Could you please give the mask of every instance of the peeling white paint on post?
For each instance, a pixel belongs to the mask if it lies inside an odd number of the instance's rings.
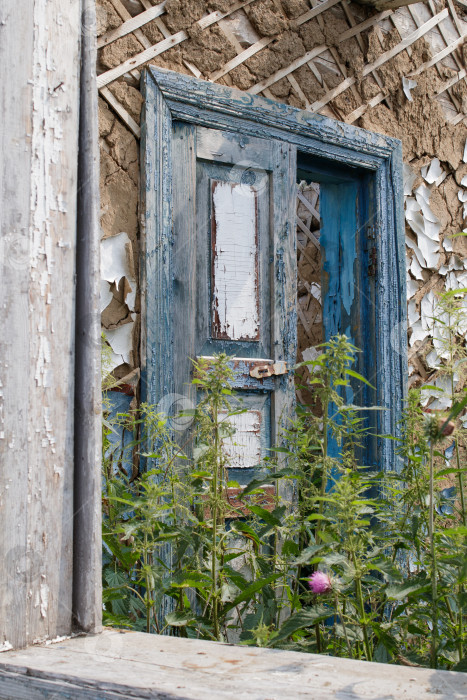
[[[0,438],[0,517],[4,526],[0,534],[0,645],[8,641],[14,648],[71,631],[71,603],[73,492],[74,280],[75,262],[80,24],[80,2],[69,3],[64,14],[61,0],[30,0],[27,10],[14,0],[4,0],[0,12],[0,62],[5,69],[0,89],[0,107],[3,122],[0,137],[0,316],[4,332],[0,341]]]
[[[214,338],[234,340],[257,340],[259,336],[259,302],[257,208],[256,193],[250,185],[214,181],[212,187],[212,288],[212,329]]]
[[[229,468],[249,468],[257,466],[261,460],[261,426],[262,416],[260,411],[254,410],[250,410],[243,413],[229,417],[228,421],[235,431],[232,437],[226,438],[223,442],[223,447],[228,460],[228,464]]]

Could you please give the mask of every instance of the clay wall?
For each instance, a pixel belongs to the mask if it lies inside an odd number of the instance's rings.
[[[98,8],[101,174],[101,221],[103,241],[102,323],[111,346],[116,376],[135,386],[138,378],[139,303],[136,285],[139,242],[139,126],[142,98],[138,88],[141,67],[148,63],[259,94],[358,126],[402,139],[404,156],[407,233],[407,278],[409,305],[410,382],[417,384],[432,383],[438,361],[431,320],[436,291],[467,287],[467,239],[449,237],[463,230],[467,206],[467,116],[466,56],[467,10],[449,0],[416,4],[393,11],[380,11],[344,0],[248,0],[241,2],[222,0],[97,0]],[[320,313],[312,294],[315,270],[305,245],[299,255],[300,352],[305,350]],[[313,220],[301,203],[297,211],[305,224]]]

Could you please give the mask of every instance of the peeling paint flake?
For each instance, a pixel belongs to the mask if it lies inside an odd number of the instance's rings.
[[[128,282],[129,290],[125,297],[125,301],[130,311],[134,311],[136,292],[136,284],[132,246],[129,236],[126,232],[122,232],[116,235],[106,238],[101,241],[101,276],[102,280],[101,289],[101,310],[107,308],[102,306],[109,297],[107,292],[103,286],[103,282],[116,283],[117,290],[121,279],[125,277]],[[111,296],[106,305],[111,302]]]
[[[230,424],[235,430],[234,435],[224,440],[223,444],[226,455],[228,456],[230,468],[249,468],[257,466],[261,459],[261,427],[262,417],[260,411],[250,410],[243,413],[229,417],[228,420]]]
[[[446,176],[446,174],[442,167],[438,158],[433,158],[430,164],[422,168],[421,171],[422,176],[428,184],[438,183],[438,182],[443,176]]]
[[[405,95],[408,100],[412,102],[413,98],[411,94],[411,90],[417,87],[418,83],[414,80],[409,78],[403,77],[402,80],[403,90]]]
[[[132,335],[134,318],[131,315],[132,322],[121,325],[115,329],[107,330],[106,335],[107,340],[111,347],[114,354],[112,358],[112,369],[123,363],[130,363],[130,356],[132,345]]]
[[[47,618],[48,609],[49,591],[49,587],[45,581],[42,581],[40,585],[40,614],[43,619]]]
[[[110,290],[109,282],[105,279],[101,280],[100,295],[100,308],[101,314],[105,310],[112,300],[114,296]]]
[[[409,277],[408,276],[407,283],[407,298],[410,299],[417,293],[419,287],[417,282],[411,278]]]
[[[212,333],[214,338],[236,340],[257,340],[259,336],[258,254],[257,213],[257,203],[255,190],[250,185],[214,181],[212,187],[212,203],[213,207],[212,226],[212,247],[213,251],[212,270]]]
[[[423,281],[422,268],[419,263],[416,256],[414,255],[411,262],[410,267],[410,271],[415,278],[416,279]]]

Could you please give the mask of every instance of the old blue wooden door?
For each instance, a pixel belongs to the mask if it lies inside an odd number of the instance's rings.
[[[142,356],[141,397],[153,404],[179,396],[195,402],[190,384],[190,357],[211,356],[222,349],[234,357],[235,385],[253,414],[238,430],[255,434],[254,445],[234,462],[244,484],[252,476],[258,455],[277,439],[280,427],[292,410],[294,399],[293,377],[288,374],[258,379],[251,375],[259,366],[295,362],[296,313],[296,274],[294,204],[297,173],[322,185],[323,311],[326,335],[348,333],[366,351],[360,355],[358,370],[376,381],[373,395],[353,397],[363,404],[376,404],[385,410],[377,412],[377,434],[396,434],[405,390],[407,371],[404,234],[401,142],[292,107],[168,71],[151,68],[143,76],[145,104],[142,122],[144,239],[141,272],[142,308]],[[379,437],[372,448],[373,458],[382,469],[393,469],[396,459],[394,443]]]
[[[296,169],[295,148],[286,143],[174,121],[172,147],[173,168],[173,301],[172,316],[175,396],[184,396],[184,405],[196,403],[196,389],[190,386],[192,365],[189,358],[211,357],[223,351],[233,358],[231,364],[235,377],[233,386],[246,411],[231,419],[237,434],[224,446],[230,457],[229,478],[243,485],[259,475],[258,466],[278,436],[281,427],[292,413],[294,398],[293,377],[288,371],[296,361],[296,265],[294,216]]]

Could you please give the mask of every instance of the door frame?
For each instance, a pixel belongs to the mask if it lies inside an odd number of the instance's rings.
[[[141,373],[141,398],[157,406],[161,399],[174,394],[172,255],[173,234],[172,219],[172,122],[176,120],[207,127],[228,130],[241,134],[283,141],[296,146],[300,153],[309,154],[337,164],[359,168],[373,175],[373,209],[372,224],[376,251],[375,300],[375,318],[377,377],[376,393],[378,406],[386,410],[378,411],[378,431],[380,435],[397,433],[407,387],[407,321],[402,162],[402,145],[399,140],[371,132],[316,114],[234,89],[158,68],[149,67],[142,74],[143,110],[141,132],[141,152],[142,243],[140,277],[142,302]],[[379,438],[377,448],[379,466],[385,470],[394,469],[397,464],[394,441]]]

